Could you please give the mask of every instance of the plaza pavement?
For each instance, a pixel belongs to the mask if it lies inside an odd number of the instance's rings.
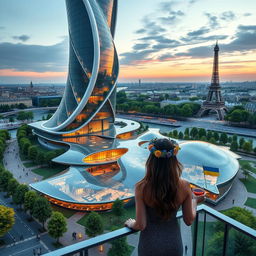
[[[7,169],[12,172],[14,176],[20,183],[24,183],[28,184],[42,179],[42,177],[33,173],[31,169],[37,167],[27,168],[25,167],[19,157],[19,150],[18,145],[16,140],[11,140],[5,151],[4,156],[4,164]],[[213,208],[219,211],[220,210],[228,209],[232,207],[237,206],[243,207],[252,211],[256,216],[256,209],[251,208],[244,205],[248,197],[256,198],[256,194],[248,193],[245,187],[239,178],[244,178],[241,169],[234,181],[233,185],[226,197],[215,206],[209,205]],[[86,213],[78,212],[66,220],[67,222],[68,231],[60,238],[60,242],[65,246],[84,240],[86,236],[84,227],[77,223]],[[181,222],[181,230],[183,241],[183,245],[188,247],[187,255],[191,255],[192,249],[192,243],[191,228],[186,226],[182,220]],[[137,232],[136,234],[129,235],[127,239],[129,244],[135,247],[135,249],[132,254],[132,256],[137,256],[137,245],[139,236]],[[105,248],[103,252],[99,252],[98,248],[93,248],[89,250],[89,255],[97,256],[106,255],[106,250],[110,245],[108,244],[103,245]],[[34,247],[31,244],[34,238],[34,234],[31,234],[30,239],[23,242],[24,244],[27,243],[26,247],[33,251]],[[77,238],[77,240],[73,240],[72,235],[73,232],[76,232],[77,234],[81,234],[81,239]],[[22,250],[21,254],[14,254],[19,256],[26,255],[27,250]],[[44,247],[45,252],[50,249],[48,247]],[[256,174],[250,173],[254,178],[256,178]],[[252,158],[248,158],[246,159],[252,160]],[[14,255],[13,253],[8,255]],[[185,249],[184,254],[185,256]]]

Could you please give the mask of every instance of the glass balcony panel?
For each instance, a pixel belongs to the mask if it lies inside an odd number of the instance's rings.
[[[256,251],[256,240],[237,230],[233,228],[230,228],[228,232],[227,245],[227,251],[226,255],[229,256],[251,255],[255,255]]]
[[[199,244],[202,253],[199,255],[209,256],[213,256],[222,255],[223,251],[224,241],[224,232],[225,226],[224,222],[220,221],[217,219],[206,213],[205,231],[204,234],[203,239],[198,241],[198,246]],[[203,226],[203,221],[202,224],[199,224]],[[201,214],[204,215],[204,213]]]

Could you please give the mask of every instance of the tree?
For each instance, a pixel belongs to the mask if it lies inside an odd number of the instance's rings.
[[[228,251],[230,251],[232,255],[237,255],[241,256],[246,255],[254,255],[256,243],[252,239],[247,237],[243,234],[235,231],[231,229],[229,232],[229,241],[232,241],[232,243],[228,243]],[[254,229],[256,228],[256,218],[252,212],[248,210],[244,209],[240,207],[234,207],[223,212],[223,213],[228,216]],[[219,254],[218,253],[219,248],[222,249],[218,244],[222,244],[221,241],[223,241],[224,235],[224,227],[223,223],[217,222],[215,226],[215,230],[216,232],[210,240],[208,247],[211,250],[206,255],[221,255],[221,253]]]
[[[207,133],[207,137],[206,135],[208,142],[213,136],[213,135],[212,131],[208,131]]]
[[[184,138],[184,140],[189,140],[189,135],[185,135]]]
[[[127,256],[131,255],[131,250],[126,240],[127,240],[126,237],[121,237],[123,238],[116,239],[111,242],[111,246],[112,245],[108,252],[107,256]]]
[[[32,145],[30,141],[29,140],[25,142],[24,142],[21,147],[22,149],[22,153],[27,156],[29,152],[28,149],[29,151],[29,149]]]
[[[247,141],[243,143],[242,149],[247,152],[251,152],[252,150],[252,144],[248,141]]]
[[[174,138],[177,138],[178,134],[178,131],[177,130],[173,130],[172,133]]]
[[[178,135],[178,139],[183,139],[183,137],[184,137],[182,132],[180,131]]]
[[[38,155],[38,150],[37,146],[30,146],[28,149],[28,155],[31,160],[36,161],[37,153]]]
[[[52,159],[56,157],[57,156],[55,151],[52,150],[52,151],[47,152],[45,155],[44,160],[45,158],[45,163],[49,165],[47,166],[50,166],[51,168],[52,164]]]
[[[8,207],[6,207],[2,205],[0,205],[0,237],[4,236],[4,234],[8,232],[11,229],[15,222],[15,213],[13,209]]]
[[[238,144],[236,140],[234,142],[234,139],[231,143],[230,148],[232,151],[237,151],[238,149]]]
[[[53,213],[48,223],[48,232],[50,236],[56,239],[57,239],[57,243],[59,242],[59,238],[67,231],[67,223],[65,218],[62,213],[58,212],[53,212]]]
[[[124,206],[124,205],[123,201],[118,198],[114,201],[112,208],[112,211],[114,215],[119,217],[123,215],[125,211]]]
[[[38,196],[36,192],[31,190],[27,192],[26,192],[24,196],[24,207],[25,211],[29,211],[30,214],[32,214],[34,204]]]
[[[198,131],[198,134],[200,138],[204,136],[206,137],[206,130],[202,128],[201,127]]]
[[[186,117],[190,117],[194,114],[193,113],[191,106],[188,104],[186,104],[182,106],[181,111],[181,115]]]
[[[239,148],[242,148],[245,141],[244,138],[240,138],[239,141]]]
[[[95,212],[91,212],[87,217],[85,221],[85,230],[86,234],[90,237],[93,237],[99,235],[103,233],[103,223],[102,218],[99,214]]]
[[[14,178],[12,178],[8,180],[7,190],[8,194],[9,195],[13,196],[17,189],[17,188],[19,185],[18,181]]]
[[[236,134],[235,133],[232,137],[233,142],[234,141],[237,141],[238,138]]]
[[[28,186],[24,184],[20,184],[20,186],[19,184],[13,196],[13,201],[16,205],[17,204],[21,206],[24,202],[25,193],[28,191],[29,191],[29,190]]]
[[[198,129],[195,127],[193,127],[190,132],[190,135],[194,140],[197,134],[198,136]]]
[[[225,145],[228,141],[228,137],[226,133],[221,133],[220,139],[220,143],[221,142]]]
[[[184,132],[184,135],[188,135],[189,137],[189,128],[187,127]]]
[[[50,217],[52,213],[52,209],[49,203],[46,198],[42,197],[37,197],[35,201],[33,206],[32,215],[42,223],[44,229],[44,227],[45,221]]]
[[[215,144],[216,144],[216,141],[214,137],[211,137],[209,141],[210,143]]]
[[[15,120],[13,116],[12,116],[9,118],[9,122],[13,123]]]
[[[38,153],[36,159],[36,163],[39,164],[44,164],[45,162],[45,153],[42,151],[38,151]]]
[[[217,143],[218,140],[219,142],[219,136],[218,132],[214,132],[214,137]]]
[[[0,187],[5,191],[7,191],[8,181],[13,178],[13,176],[9,171],[5,170],[4,171],[0,173]]]
[[[52,116],[52,114],[50,113],[48,113],[46,119],[47,120],[51,118]]]
[[[202,141],[207,141],[207,140],[206,136],[203,136],[199,139]]]
[[[250,173],[247,169],[243,169],[242,171],[245,178],[246,180],[248,178]]]

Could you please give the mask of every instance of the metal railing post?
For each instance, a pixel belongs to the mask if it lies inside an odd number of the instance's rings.
[[[200,255],[204,256],[205,241],[205,236],[206,222],[206,213],[204,210],[204,217],[203,230],[202,245],[202,254]]]
[[[225,256],[227,255],[228,245],[228,239],[227,241],[228,237],[229,230],[229,226],[226,222],[225,224],[224,235],[223,250],[223,254],[221,255]]]
[[[193,251],[192,255],[195,256],[196,256],[197,248],[197,242],[198,226],[198,221],[199,215],[197,211],[196,218],[196,219],[194,223],[195,223],[194,233],[193,242]]]

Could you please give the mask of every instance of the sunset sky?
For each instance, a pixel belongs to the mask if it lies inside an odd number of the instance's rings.
[[[119,5],[115,43],[119,55],[120,67],[119,82],[134,82],[140,79],[144,81],[155,81],[174,82],[178,81],[195,82],[210,81],[212,69],[213,51],[214,43],[218,40],[220,48],[220,75],[221,81],[239,81],[256,80],[256,0],[187,0],[165,1],[159,0],[119,0]],[[32,79],[33,83],[45,82],[65,82],[68,62],[68,42],[66,13],[64,0],[0,0],[0,83],[29,83]]]

